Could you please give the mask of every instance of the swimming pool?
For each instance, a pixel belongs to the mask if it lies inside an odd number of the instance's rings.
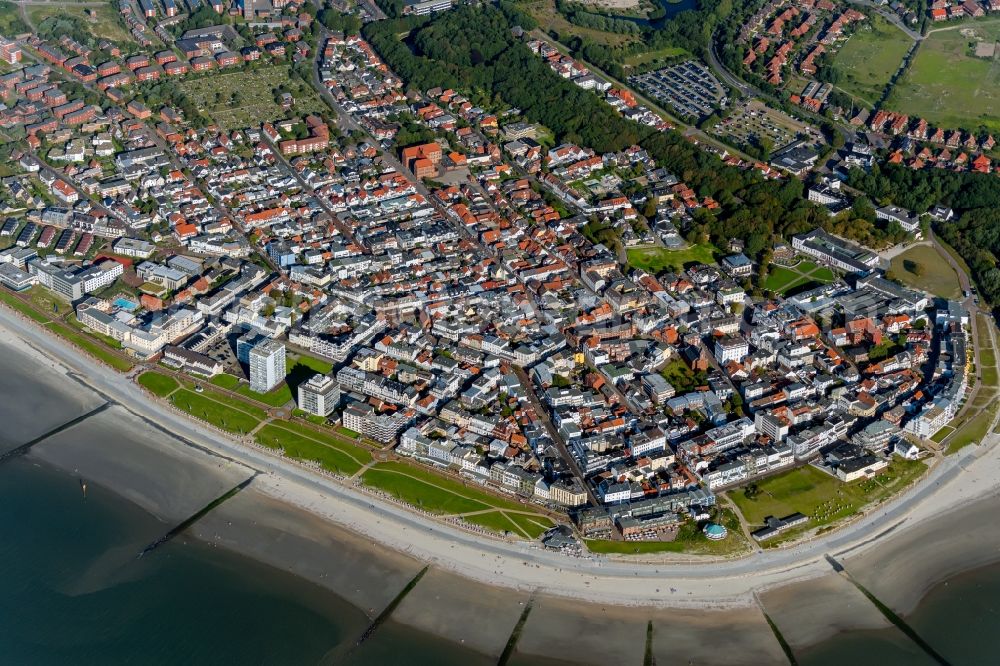
[[[123,297],[117,297],[112,301],[115,306],[121,309],[125,310],[130,311],[138,309],[139,304],[133,301]]]

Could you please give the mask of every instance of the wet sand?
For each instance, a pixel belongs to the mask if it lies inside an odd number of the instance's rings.
[[[40,355],[31,353],[24,344],[14,344],[5,340],[0,343],[0,411],[0,453],[8,451],[100,406],[103,401],[99,396],[56,369],[51,361],[44,362]]]
[[[754,666],[762,664],[781,664],[787,661],[773,633],[758,608],[747,608],[709,612],[701,612],[688,610],[668,611],[660,610],[650,617],[653,623],[653,653],[658,664],[711,664],[715,666]]]
[[[416,560],[374,544],[315,516],[273,499],[257,491],[251,486],[216,508],[190,529],[193,535],[212,544],[228,548],[280,569],[291,572],[331,591],[362,610],[371,617],[377,616],[424,565]]]
[[[437,569],[431,569],[397,608],[392,617],[394,621],[463,645],[495,659],[499,657],[529,598],[527,594],[470,581]]]
[[[941,514],[895,536],[876,544],[859,554],[842,559],[843,565],[856,579],[883,602],[902,615],[909,614],[934,585],[954,575],[1000,561],[1000,522],[996,518],[999,503],[994,496]]]
[[[176,523],[187,518],[253,474],[253,470],[243,464],[198,450],[163,432],[118,406],[114,406],[32,446],[29,455],[60,468],[73,471],[86,481],[100,484],[122,495],[165,522]]]
[[[878,610],[841,574],[831,573],[825,576],[802,583],[789,585],[764,592],[759,597],[761,604],[793,650],[799,650],[832,637],[841,632],[856,630],[883,629],[892,626]]]
[[[648,609],[624,607],[549,597],[541,597],[535,601],[533,609],[523,630],[517,648],[518,654],[554,657],[576,664],[643,664],[647,623],[650,618]]]

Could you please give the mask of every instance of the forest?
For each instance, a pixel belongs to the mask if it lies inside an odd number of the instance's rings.
[[[940,204],[950,207],[955,211],[958,220],[934,224],[939,237],[953,247],[969,266],[985,300],[992,305],[1000,305],[1000,271],[997,267],[997,258],[1000,254],[1000,180],[996,176],[969,172],[954,172],[941,169],[915,170],[899,165],[887,165],[873,168],[869,174],[857,168],[850,172],[848,184],[865,192],[877,202],[891,202],[919,213],[925,212],[933,205]]]

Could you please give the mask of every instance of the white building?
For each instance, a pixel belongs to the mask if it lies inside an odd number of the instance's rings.
[[[335,409],[340,399],[340,387],[331,377],[321,374],[317,374],[298,386],[298,405],[300,409],[314,415],[326,417]]]
[[[250,390],[260,393],[266,393],[275,387],[284,379],[286,370],[286,352],[284,344],[269,339],[262,342],[251,349],[248,356],[250,369]]]

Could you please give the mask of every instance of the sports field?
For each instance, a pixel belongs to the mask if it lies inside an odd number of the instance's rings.
[[[958,25],[953,29],[931,31],[919,47],[910,69],[894,88],[886,104],[886,108],[924,118],[933,125],[949,128],[976,129],[980,124],[994,132],[1000,132],[1000,59],[996,54],[991,58],[977,58],[974,53],[976,43],[994,43],[1000,40],[1000,20],[991,20]]]
[[[835,56],[833,61],[835,69],[841,74],[837,87],[871,105],[879,100],[885,87],[900,66],[906,53],[913,43],[907,35],[880,16],[875,15],[871,23],[860,27]]]

